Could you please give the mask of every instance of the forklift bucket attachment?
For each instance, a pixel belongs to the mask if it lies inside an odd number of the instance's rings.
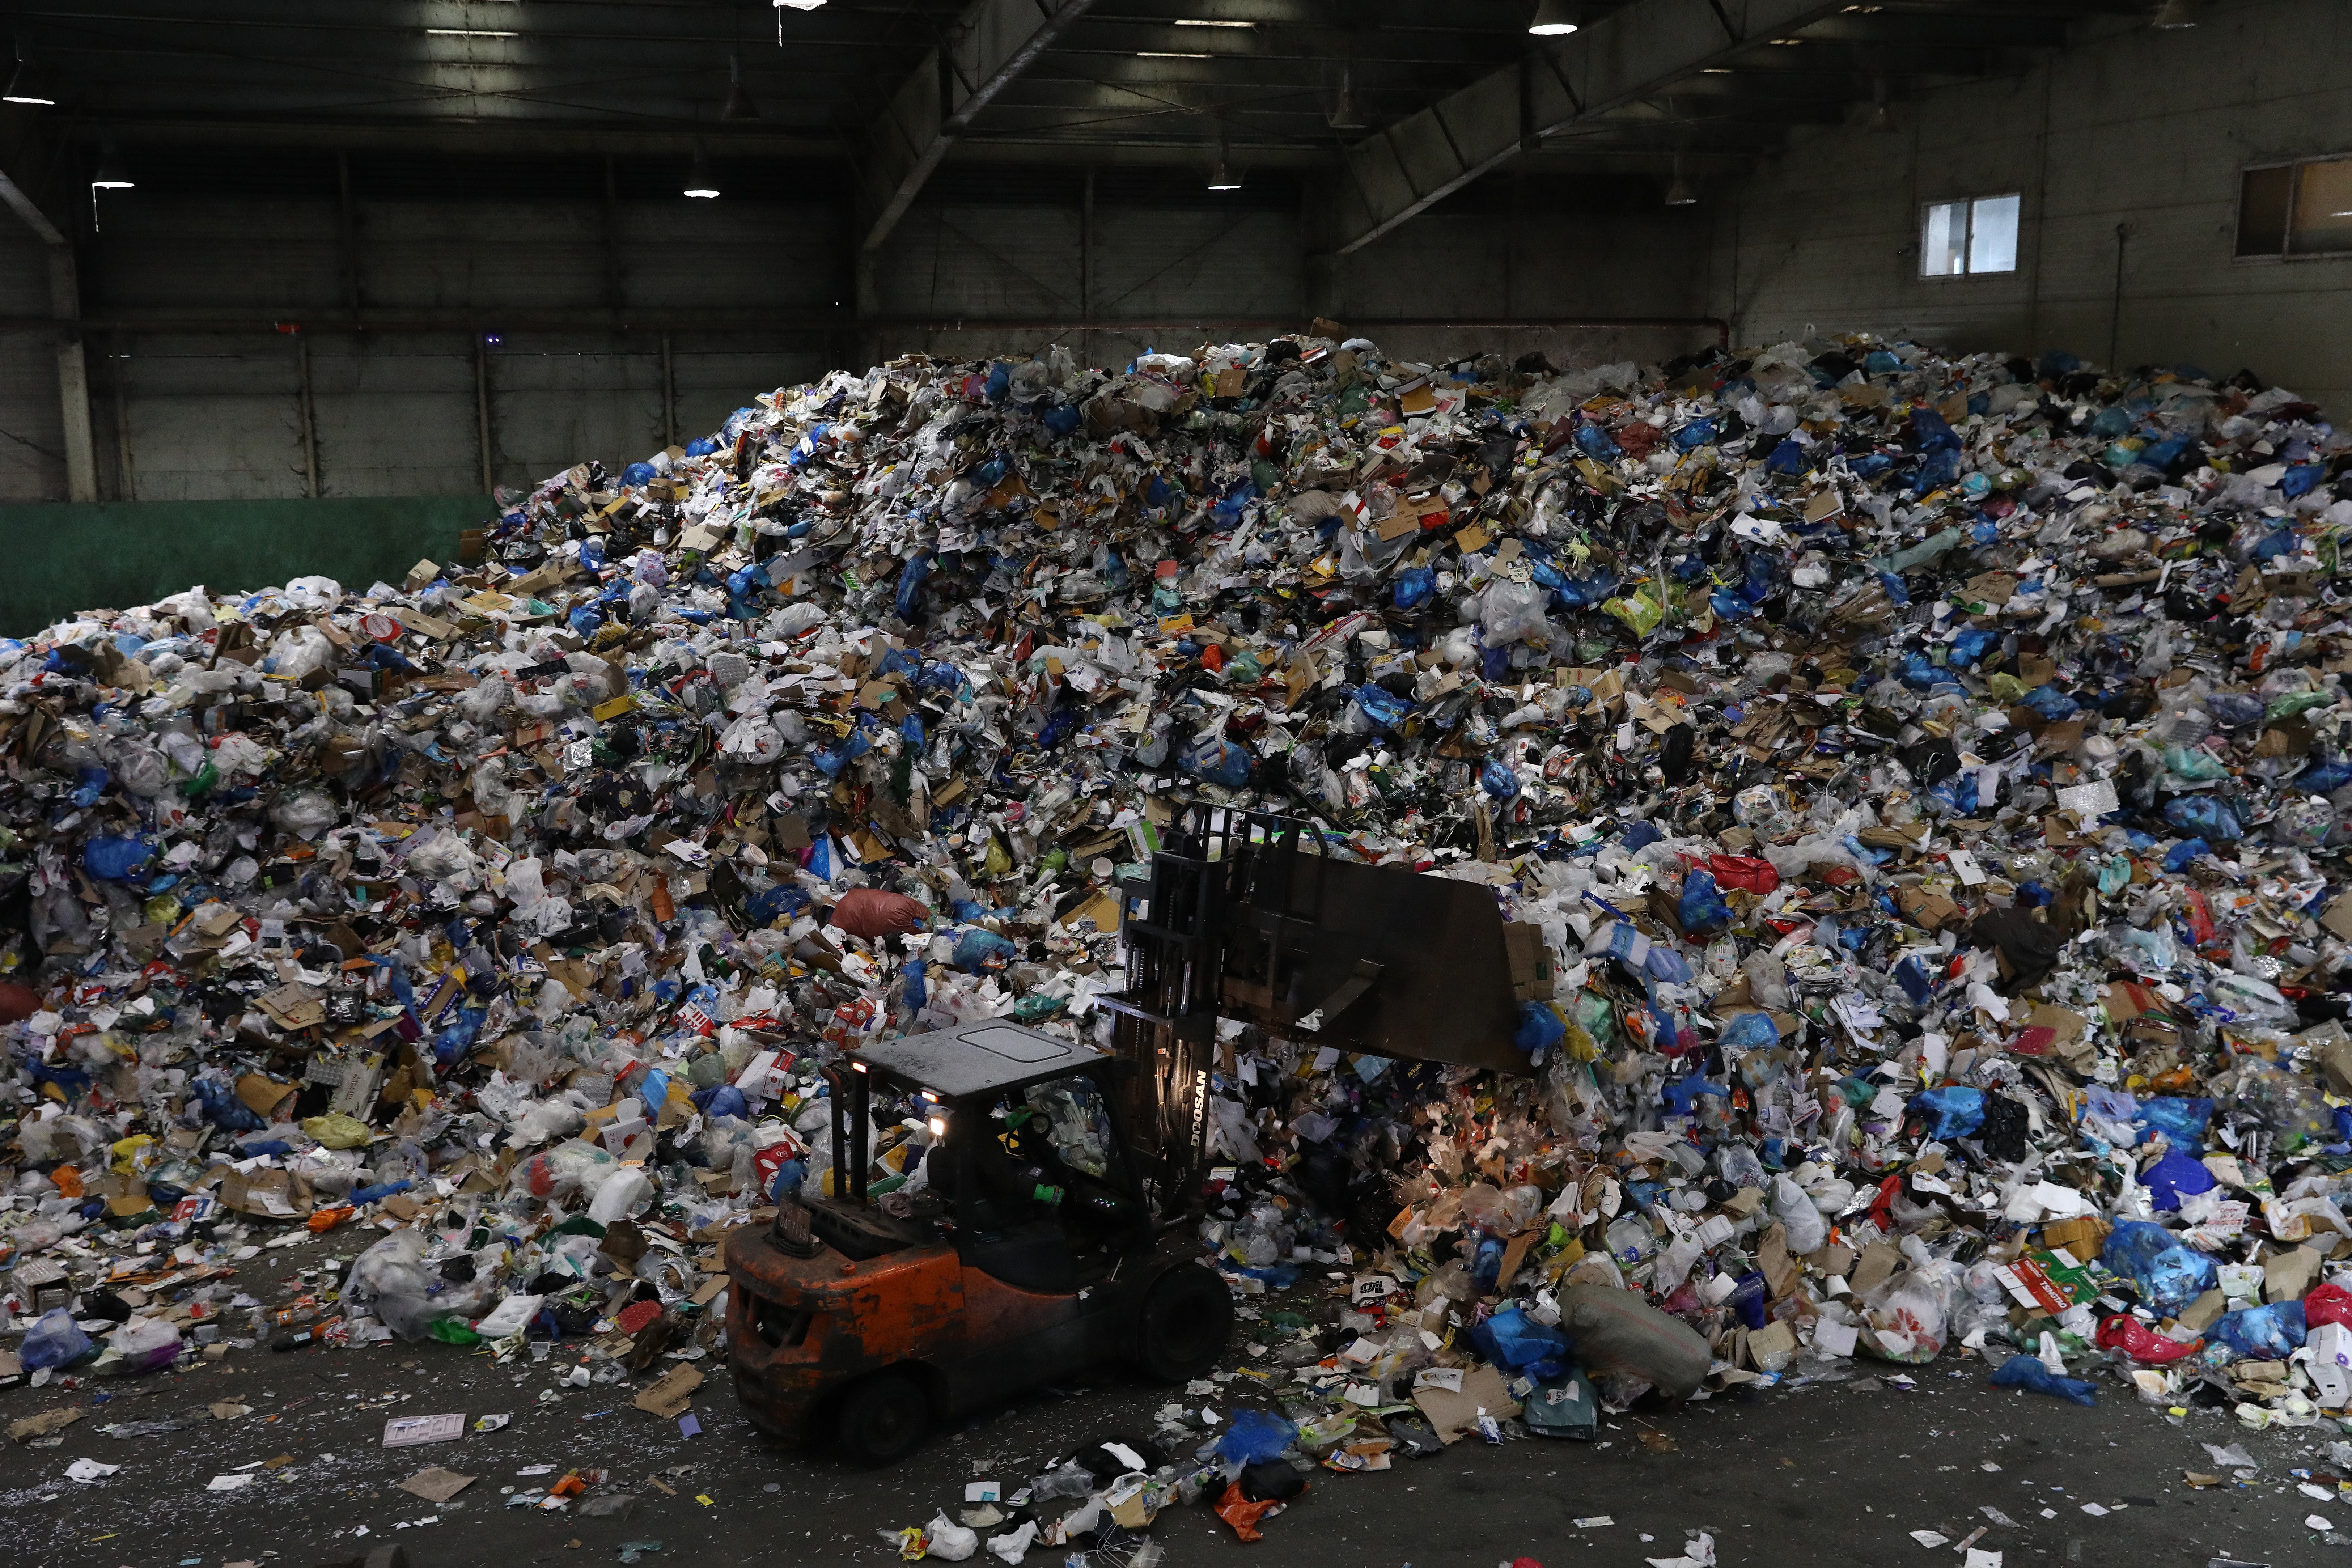
[[[1537,927],[1504,921],[1491,890],[1476,884],[1343,860],[1324,852],[1312,825],[1297,819],[1194,805],[1167,833],[1146,892],[1129,894],[1122,928],[1129,954],[1129,989],[1103,1005],[1183,1041],[1212,1043],[1220,1015],[1350,1052],[1526,1072],[1528,1058],[1513,1044],[1521,1002],[1549,995],[1549,957]]]

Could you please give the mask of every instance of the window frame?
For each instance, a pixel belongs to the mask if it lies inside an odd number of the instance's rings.
[[[2292,247],[2301,182],[2294,173],[2309,164],[2337,163],[2352,163],[2352,152],[2336,152],[2242,163],[2230,228],[2232,265],[2271,266],[2285,263],[2313,263],[2352,259],[2352,250],[2294,252]],[[2281,250],[2243,256],[2236,251],[2243,220],[2247,175],[2275,169],[2290,170],[2284,220],[2280,237]]]
[[[1918,265],[1914,272],[1918,281],[1934,284],[1960,282],[1974,279],[2014,278],[2021,270],[2026,244],[2027,216],[2022,189],[1994,189],[1974,194],[1953,195],[1919,202],[1914,229]],[[1975,209],[1979,203],[2013,197],[2018,203],[2016,249],[2012,266],[2000,271],[1974,271],[1966,267],[1975,242]],[[1925,270],[1927,226],[1931,209],[1956,205],[1964,207],[1966,222],[1958,250],[1961,270],[1933,274]]]

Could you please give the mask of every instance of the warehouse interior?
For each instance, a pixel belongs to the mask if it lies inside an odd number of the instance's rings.
[[[1013,353],[1066,340],[1085,363],[1116,363],[1146,347],[1255,336],[1320,314],[1411,354],[1542,351],[1563,365],[1831,331],[1870,331],[1966,347],[2064,344],[2104,363],[2185,354],[2221,374],[2245,365],[2326,403],[2345,392],[2340,217],[2262,252],[2238,243],[2246,171],[2332,155],[2352,141],[2352,92],[2329,68],[2352,18],[2320,0],[1585,0],[1542,9],[1576,32],[1532,35],[1533,0],[1129,0],[591,4],[584,0],[360,0],[328,11],[278,0],[162,0],[140,9],[32,3],[10,21],[21,86],[0,110],[0,160],[15,216],[0,228],[0,500],[100,502],[476,495],[531,483],[590,453],[613,465],[710,428],[752,390],[901,353]],[[1920,214],[1933,203],[2012,195],[2011,265],[1992,275],[1924,276]]]
[[[2352,1543],[2352,4],[2325,0],[23,0],[0,16],[0,1517],[45,1568],[394,1568],[444,1563],[919,1562],[1193,1568],[1245,1548],[1267,1567],[2282,1564]]]

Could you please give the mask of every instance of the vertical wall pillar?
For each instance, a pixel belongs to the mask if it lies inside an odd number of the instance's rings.
[[[58,242],[47,247],[54,319],[59,323],[62,335],[56,348],[69,501],[97,501],[98,493],[87,360],[81,335],[75,262],[71,246]]]
[[[47,251],[52,320],[58,323],[59,337],[56,353],[68,481],[68,500],[79,503],[98,500],[87,360],[80,333],[78,277],[74,252],[68,237],[5,174],[0,174],[0,203],[12,208],[42,241]]]
[[[299,384],[299,416],[304,459],[307,498],[316,500],[321,494],[315,405],[308,333],[299,331],[295,334],[298,355]]]
[[[483,493],[493,493],[493,428],[487,370],[487,346],[483,334],[478,331],[473,336],[475,390],[480,484]]]
[[[663,441],[665,448],[678,445],[677,438],[677,391],[672,335],[665,331],[660,337],[663,416],[662,417]]]
[[[1094,283],[1096,170],[1090,163],[1085,171],[1080,217],[1079,253],[1079,316],[1082,323],[1091,323],[1093,317]],[[1083,370],[1094,363],[1094,334],[1082,327],[1077,353],[1079,364]]]

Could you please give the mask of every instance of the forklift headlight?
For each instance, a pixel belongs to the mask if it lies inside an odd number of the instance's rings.
[[[931,1116],[928,1121],[929,1130],[934,1139],[943,1138],[947,1130],[947,1121],[944,1116]]]

